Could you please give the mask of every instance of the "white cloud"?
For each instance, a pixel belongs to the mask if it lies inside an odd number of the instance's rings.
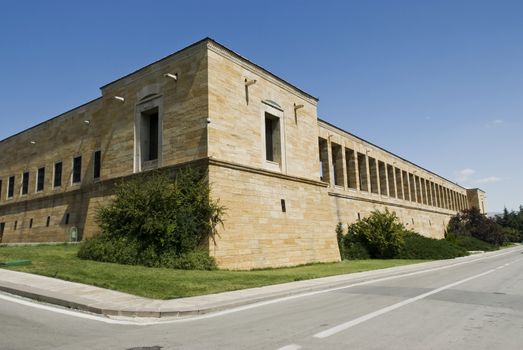
[[[468,168],[457,171],[457,175],[458,181],[463,182],[470,180],[470,178],[474,175],[476,171],[472,169]]]
[[[504,123],[504,120],[500,119],[495,119],[490,121],[485,124],[486,127],[495,127],[500,125]]]
[[[501,178],[494,176],[489,176],[491,177],[482,178],[475,181],[475,183],[481,184],[484,183],[493,183],[501,181]]]

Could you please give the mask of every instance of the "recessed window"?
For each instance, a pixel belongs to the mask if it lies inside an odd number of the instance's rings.
[[[359,212],[357,213],[358,221],[362,220],[361,219],[361,216]]]
[[[142,161],[145,162],[153,161],[158,159],[159,149],[159,110],[157,107],[150,110],[141,113],[141,149]]]
[[[74,157],[73,161],[73,165],[72,182],[75,183],[80,183],[81,181],[82,161],[82,157],[80,156],[76,156],[78,157]]]
[[[280,132],[280,123],[279,118],[268,113],[265,113],[265,136],[266,160],[274,162],[280,163],[281,157]]]
[[[65,225],[68,225],[69,223],[70,218],[70,214],[68,212],[67,214],[66,212],[64,221]]]
[[[1,179],[0,181],[0,200],[1,200],[3,185],[3,183]]]
[[[33,218],[31,218],[29,222],[29,228],[31,229],[33,226]]]
[[[411,219],[412,221],[413,226],[415,223],[413,218]]]
[[[29,180],[29,172],[24,172],[22,176],[22,184],[21,193],[22,195],[26,195],[28,194]]]
[[[1,222],[0,225],[0,242],[5,230],[5,222]]]
[[[17,221],[14,221],[13,230],[17,230]]]
[[[94,179],[99,179],[101,174],[101,151],[95,151],[94,154],[94,171],[93,175]]]
[[[63,167],[62,162],[57,162],[55,163],[54,172],[54,179],[53,184],[55,188],[57,187],[61,187],[62,183],[62,173]]]
[[[49,216],[48,215],[46,223],[46,227],[49,227],[50,225],[50,221],[51,217]]]
[[[7,198],[13,198],[14,194],[15,176],[10,176],[8,180],[8,185]]]
[[[282,212],[286,212],[286,204],[285,199],[281,199],[281,206]]]
[[[37,172],[37,184],[36,188],[37,192],[43,191],[44,190],[45,176],[45,167],[41,167],[43,168],[39,168]]]

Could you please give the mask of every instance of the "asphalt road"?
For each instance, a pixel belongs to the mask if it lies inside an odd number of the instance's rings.
[[[149,325],[113,324],[94,319],[88,319],[22,304],[0,295],[0,350],[29,349],[122,349],[283,349],[287,350],[310,349],[523,349],[523,247],[509,252],[503,251],[494,257],[447,268],[344,288],[340,288],[308,296],[289,298],[282,301],[188,320]]]

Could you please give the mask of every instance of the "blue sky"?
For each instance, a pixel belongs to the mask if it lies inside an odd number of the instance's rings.
[[[501,211],[503,207],[516,208],[523,203],[523,163],[520,155],[523,145],[523,1],[496,0],[380,1],[132,1],[20,1],[2,2],[0,14],[0,103],[2,107],[0,135],[2,139],[99,96],[99,87],[138,68],[207,36],[211,37],[320,99],[319,114],[322,118],[467,187],[480,187],[488,193],[488,211]]]

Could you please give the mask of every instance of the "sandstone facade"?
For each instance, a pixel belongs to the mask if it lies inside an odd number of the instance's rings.
[[[210,252],[224,268],[243,269],[340,260],[334,229],[338,222],[351,223],[377,209],[390,208],[410,228],[431,237],[442,237],[447,221],[456,211],[474,205],[485,211],[485,193],[477,189],[466,189],[381,148],[317,118],[317,99],[210,39],[205,39],[102,87],[101,97],[0,142],[0,235],[2,243],[69,241],[74,230],[84,239],[99,232],[94,220],[95,209],[110,200],[114,183],[150,169],[175,167],[192,163],[207,166],[213,195],[228,208],[224,226],[215,243],[210,244]]]

